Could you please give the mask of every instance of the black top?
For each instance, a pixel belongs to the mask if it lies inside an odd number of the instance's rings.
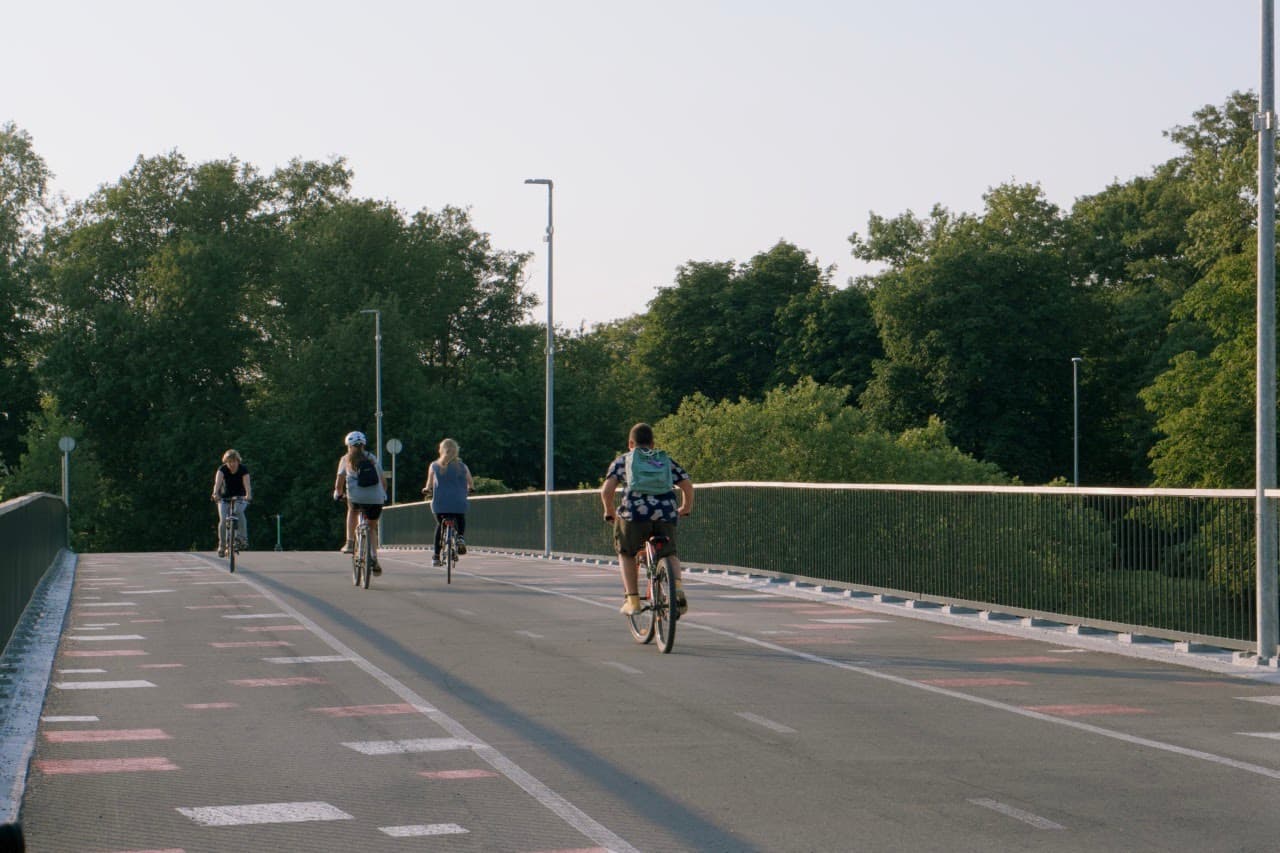
[[[246,496],[244,479],[250,473],[247,467],[242,462],[235,473],[231,472],[226,464],[222,464],[218,470],[223,476],[223,489],[221,497]]]

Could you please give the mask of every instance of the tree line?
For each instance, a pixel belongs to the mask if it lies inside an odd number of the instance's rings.
[[[557,330],[555,487],[595,486],[635,420],[647,420],[697,480],[1062,483],[1072,472],[1072,357],[1084,358],[1078,371],[1082,484],[1248,487],[1253,473],[1256,97],[1237,92],[1167,132],[1179,153],[1147,174],[1109,186],[1061,210],[1033,182],[993,186],[979,211],[876,214],[850,238],[851,253],[877,270],[840,286],[809,252],[784,240],[745,261],[688,262],[639,314],[579,331]],[[470,466],[494,490],[542,487],[544,331],[532,318],[536,299],[525,290],[527,255],[493,246],[462,207],[406,213],[388,202],[354,197],[345,161],[294,161],[267,174],[234,158],[193,164],[177,152],[139,159],[126,174],[82,200],[60,204],[50,197],[51,174],[28,133],[9,122],[0,135],[0,497],[59,488],[59,435],[74,436],[72,498],[77,547],[87,550],[211,547],[214,515],[206,501],[220,453],[240,449],[256,481],[251,532],[257,547],[273,544],[278,513],[290,548],[336,546],[341,516],[326,504],[343,435],[351,428],[374,434],[373,319],[361,310],[381,310],[383,407],[405,450],[397,459],[399,498],[413,499],[440,438],[456,437]]]

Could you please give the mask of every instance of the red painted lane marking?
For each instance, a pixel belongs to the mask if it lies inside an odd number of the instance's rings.
[[[266,632],[289,631],[302,631],[307,630],[304,625],[290,624],[292,625],[270,626],[252,626],[242,627],[237,630],[245,632]]]
[[[549,850],[535,851],[532,853],[609,853],[608,848],[598,847],[590,848],[577,848],[569,849]]]
[[[1010,657],[980,658],[977,662],[989,664],[1025,664],[1048,663],[1062,663],[1064,659],[1047,656],[1023,656],[1019,657]]]
[[[989,634],[976,634],[960,634],[938,635],[933,638],[935,639],[956,642],[1006,642],[1019,641],[1023,638]]]
[[[500,776],[497,772],[480,769],[465,769],[463,770],[428,771],[421,771],[417,775],[425,778],[441,780],[450,780],[488,778]]]
[[[264,678],[231,680],[229,683],[236,686],[255,687],[294,686],[308,684],[326,684],[327,680],[317,677],[290,677],[288,678]]]
[[[214,702],[212,703],[203,703],[185,704],[184,709],[197,710],[226,709],[238,708],[238,703],[232,702]]]
[[[367,716],[407,714],[417,713],[417,709],[412,705],[405,703],[392,704],[328,707],[310,709],[314,712],[337,718]]]
[[[1097,715],[1119,715],[1152,713],[1147,709],[1117,705],[1062,705],[1024,706],[1029,710],[1057,716],[1071,717]]]
[[[841,623],[829,623],[827,624],[800,624],[783,626],[786,628],[804,630],[869,630],[868,626],[864,625]]]
[[[163,849],[133,850],[123,851],[113,851],[110,853],[186,853],[185,848],[165,848]]]
[[[158,757],[146,758],[39,760],[35,762],[38,769],[49,775],[130,772],[168,771],[181,769],[166,758]]]
[[[292,646],[292,643],[288,641],[238,641],[234,642],[210,642],[209,645],[215,648],[238,648],[261,647],[271,647]]]
[[[121,650],[68,650],[63,652],[65,657],[85,658],[143,656],[150,654],[144,650],[136,649],[123,649]]]
[[[173,738],[161,729],[124,729],[122,730],[66,730],[45,732],[45,739],[52,743],[88,743],[130,741],[168,740]]]
[[[988,686],[1025,686],[1031,684],[1029,682],[997,677],[958,677],[954,678],[926,679],[921,683],[944,687],[966,687],[971,686],[975,687]]]

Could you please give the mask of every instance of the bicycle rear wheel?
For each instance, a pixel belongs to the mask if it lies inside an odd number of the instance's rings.
[[[353,584],[358,587],[361,581],[361,557],[363,548],[358,527],[355,534],[356,538],[352,548],[351,555],[353,578]]]
[[[452,569],[456,559],[456,536],[453,526],[448,526],[445,531],[446,579],[447,584],[451,584],[451,579]]]
[[[675,602],[676,598],[674,574],[666,557],[658,559],[652,585],[652,603],[659,650],[663,653],[670,653],[674,646],[678,614]]]
[[[646,644],[652,641],[655,628],[655,611],[647,605],[641,611],[627,616],[628,625],[634,638],[638,643]],[[654,599],[653,590],[653,578],[648,569],[647,557],[642,553],[638,559],[638,573],[644,573],[640,576],[648,583],[648,603],[652,603]]]
[[[361,553],[362,573],[362,585],[364,589],[368,589],[370,585],[372,570],[373,557],[372,550],[372,539],[367,528],[362,537]]]

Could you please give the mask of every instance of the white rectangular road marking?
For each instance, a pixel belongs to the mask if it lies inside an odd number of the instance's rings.
[[[274,803],[233,806],[177,808],[180,813],[203,826],[236,826],[254,824],[292,823],[315,821],[352,820],[352,816],[325,802],[296,802],[292,803]]]
[[[155,687],[154,683],[144,680],[128,680],[124,681],[102,681],[80,682],[54,682],[53,686],[59,689],[66,690],[111,689],[125,689]]]
[[[72,635],[67,638],[73,640],[92,641],[133,641],[146,639],[143,635],[129,634],[127,635],[87,635],[83,636],[77,635]]]
[[[117,622],[112,622],[110,623],[88,623],[75,629],[78,630],[99,629],[107,627],[116,627],[121,624]]]
[[[981,798],[968,800],[972,804],[987,808],[1025,823],[1038,829],[1053,830],[1065,830],[1064,826],[1042,817],[990,799]]]
[[[86,603],[77,605],[81,607],[132,607],[137,605],[137,602],[127,601],[122,601],[120,602],[106,602]]]
[[[1237,732],[1236,734],[1244,736],[1267,739],[1280,740],[1280,732]]]
[[[263,658],[265,662],[276,664],[324,663],[335,662],[347,662],[351,659],[342,655],[330,655],[326,656],[275,657]]]
[[[237,620],[276,618],[288,618],[289,614],[278,612],[273,613],[243,614],[225,615],[221,618]]]
[[[522,630],[514,632],[519,635],[523,635],[532,639],[539,639],[543,638],[543,635],[527,630]]]
[[[365,755],[379,755],[402,754],[447,751],[473,748],[474,744],[457,738],[428,738],[420,739],[386,741],[348,742],[341,745]]]
[[[166,593],[171,593],[176,591],[172,589],[136,589],[132,590],[126,590],[122,591],[122,594],[131,595],[144,595]]]
[[[61,715],[43,716],[42,721],[48,723],[74,723],[99,722],[99,716],[83,716]]]
[[[850,618],[822,618],[809,620],[813,622],[832,624],[862,624],[885,623],[893,621],[889,619],[866,617],[852,617]]]
[[[766,594],[751,593],[747,594],[731,594],[715,595],[715,599],[726,600],[758,601],[771,600],[777,600],[777,596]]]
[[[456,834],[468,834],[468,830],[456,824],[450,823],[438,824],[380,827],[380,831],[389,836],[401,838],[408,837],[433,836]]]
[[[630,666],[619,662],[611,661],[605,661],[604,663],[609,666],[616,668],[626,673],[633,675],[637,675],[642,674],[642,670]]]
[[[1246,701],[1274,705],[1280,705],[1280,696],[1262,696],[1260,697],[1235,697],[1244,701]]]
[[[85,668],[81,669],[58,669],[59,674],[102,674],[106,673],[106,669],[96,668]]]
[[[780,733],[787,734],[797,733],[795,729],[749,712],[737,712],[736,715],[748,721]]]

